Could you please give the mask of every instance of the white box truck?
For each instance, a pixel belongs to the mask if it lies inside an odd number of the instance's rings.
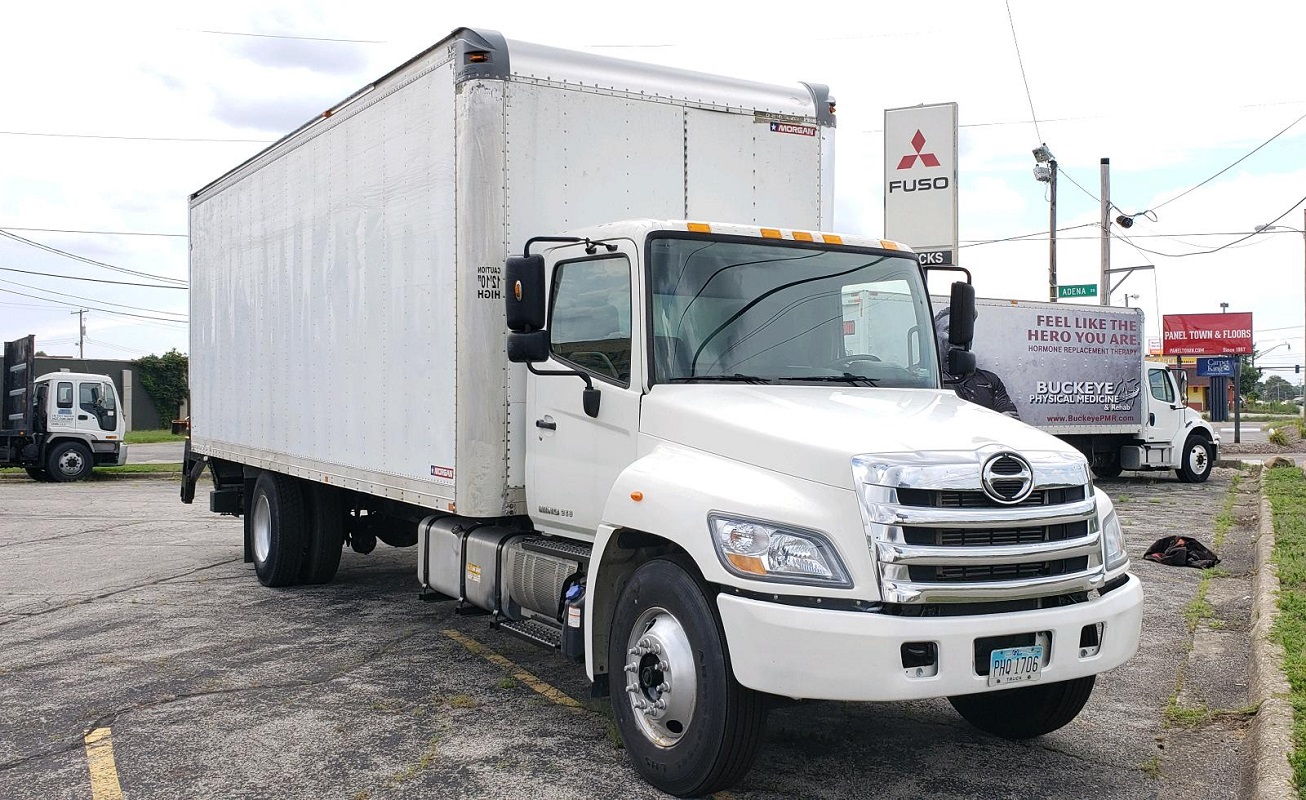
[[[978,367],[999,376],[1022,421],[1062,438],[1084,453],[1098,478],[1115,478],[1124,470],[1174,470],[1182,482],[1204,482],[1216,463],[1221,440],[1215,429],[1187,404],[1186,373],[1161,361],[1144,359],[1142,309],[1003,299],[979,299],[973,347]],[[946,307],[946,300],[936,297],[936,304]]]
[[[5,343],[0,373],[3,377],[3,415],[0,419],[0,467],[22,467],[33,480],[44,482],[66,482],[88,478],[96,466],[120,466],[126,463],[127,447],[124,441],[126,422],[115,385],[110,376],[67,371],[35,376],[35,336],[28,336]]]
[[[491,624],[583,662],[597,695],[607,694],[633,766],[653,785],[679,796],[706,793],[735,783],[753,762],[771,697],[880,701],[943,696],[980,729],[1019,740],[1062,727],[1084,708],[1096,677],[1136,652],[1143,601],[1110,499],[1094,488],[1083,455],[1057,438],[962,401],[941,386],[940,357],[956,372],[973,364],[962,312],[941,357],[930,334],[931,303],[912,251],[876,238],[829,233],[834,106],[824,87],[766,85],[551,49],[463,28],[191,197],[191,433],[181,497],[188,503],[205,468],[212,474],[211,510],[244,516],[246,557],[267,586],[331,580],[342,546],[413,545],[424,595],[488,613]],[[856,288],[893,305],[863,347],[846,347],[840,298]],[[952,307],[973,309],[973,289],[957,282]]]

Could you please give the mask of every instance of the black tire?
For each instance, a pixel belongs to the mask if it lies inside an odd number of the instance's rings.
[[[949,697],[949,701],[962,717],[981,730],[1006,739],[1019,740],[1032,738],[1052,732],[1068,724],[1081,712],[1091,695],[1096,676],[1091,675],[1071,680],[977,694]]]
[[[48,451],[45,466],[45,471],[52,482],[67,482],[85,479],[91,474],[94,464],[92,453],[86,445],[79,441],[66,440],[57,443]]]
[[[298,580],[304,557],[306,534],[306,518],[303,497],[299,481],[288,476],[266,471],[259,475],[252,492],[250,506],[247,512],[250,516],[249,530],[251,550],[258,580],[265,586],[279,587],[292,585]]]
[[[27,467],[25,470],[29,477],[38,482],[50,482],[53,480],[49,473],[43,468]]]
[[[1190,436],[1186,441],[1182,449],[1180,466],[1176,471],[1179,480],[1186,483],[1198,483],[1206,481],[1209,477],[1214,466],[1214,460],[1212,456],[1212,446],[1210,442],[1198,436]]]
[[[340,489],[316,482],[304,485],[308,521],[303,560],[300,570],[299,581],[305,584],[323,584],[331,581],[337,571],[342,552],[344,533],[344,510]]]
[[[1113,479],[1119,477],[1123,469],[1118,456],[1116,455],[1098,455],[1092,460],[1091,467],[1094,474],[1097,478],[1104,479]]]
[[[743,687],[734,679],[723,632],[715,612],[714,593],[681,564],[669,559],[654,559],[637,568],[621,591],[610,631],[608,661],[612,684],[610,698],[615,720],[635,769],[654,787],[677,796],[699,796],[721,790],[738,782],[752,765],[760,744],[768,709],[765,695]],[[693,709],[687,722],[667,718],[661,724],[673,729],[676,740],[661,745],[641,728],[649,718],[633,704],[657,697],[682,703],[681,698],[672,698],[681,672],[662,672],[662,666],[649,666],[640,661],[632,673],[624,670],[636,624],[642,624],[636,638],[652,630],[639,621],[650,614],[670,616],[689,646],[681,651],[681,663],[688,663],[695,689]],[[672,686],[666,693],[628,693],[627,680],[643,686],[659,683]],[[661,650],[655,655],[634,656],[638,659],[671,659]]]

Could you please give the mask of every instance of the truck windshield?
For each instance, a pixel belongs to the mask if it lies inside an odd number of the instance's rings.
[[[867,386],[935,388],[939,386],[928,300],[915,259],[892,253],[826,246],[703,237],[666,236],[652,239],[649,245],[654,382],[844,383]]]

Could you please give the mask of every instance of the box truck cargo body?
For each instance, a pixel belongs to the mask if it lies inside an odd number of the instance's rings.
[[[826,226],[832,200],[832,137],[824,88],[781,88],[593,57],[466,32],[434,47],[194,195],[191,202],[192,353],[193,439],[195,449],[399,499],[483,517],[523,512],[523,370],[504,361],[502,262],[531,236],[636,216],[774,221],[816,230]]]
[[[1126,661],[1137,648],[1142,598],[1110,499],[1093,487],[1083,455],[1052,436],[962,401],[942,385],[941,369],[968,371],[975,294],[967,282],[952,285],[953,333],[936,347],[923,271],[909,248],[877,238],[829,232],[834,104],[821,85],[777,87],[509,42],[496,34],[463,29],[198,192],[191,198],[191,430],[181,491],[188,503],[204,470],[213,476],[210,509],[244,518],[246,558],[267,586],[329,582],[345,545],[365,554],[378,542],[415,548],[422,597],[488,613],[491,624],[583,663],[597,695],[607,695],[632,764],[653,785],[677,795],[701,795],[737,782],[756,755],[770,695],[857,701],[947,697],[965,718],[996,735],[1028,739],[1068,724],[1088,700],[1095,676]]]

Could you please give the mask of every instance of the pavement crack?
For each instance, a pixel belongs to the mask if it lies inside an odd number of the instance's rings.
[[[0,621],[0,627],[6,626],[50,613],[96,602],[119,594],[168,582],[177,578],[185,577],[202,571],[241,561],[244,557],[234,557],[157,579],[109,591],[38,611],[30,612],[17,612],[13,619]]]

